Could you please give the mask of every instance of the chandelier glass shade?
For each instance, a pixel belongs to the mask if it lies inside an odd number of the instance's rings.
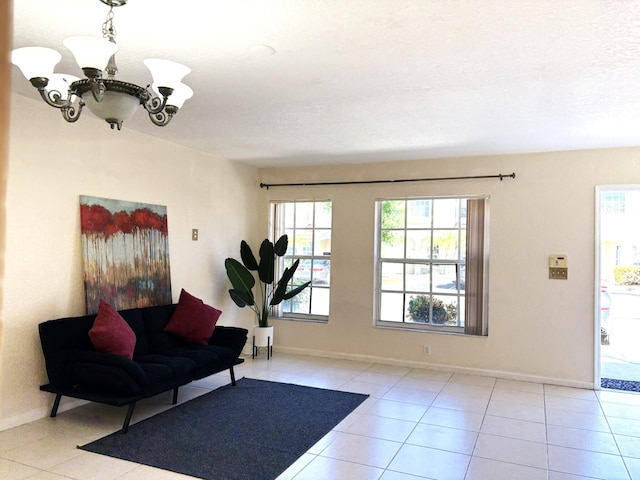
[[[113,7],[126,4],[127,0],[99,0],[111,7],[103,28],[104,38],[80,36],[66,38],[63,43],[72,53],[85,78],[81,79],[72,75],[54,73],[54,69],[62,57],[56,50],[42,47],[22,47],[12,51],[11,60],[38,91],[41,97],[47,104],[60,110],[64,119],[69,122],[77,121],[85,105],[93,114],[109,123],[112,129],[121,129],[122,123],[133,115],[140,105],[148,112],[150,120],[156,125],[165,126],[194,92],[181,81],[191,70],[182,64],[168,60],[151,58],[143,61],[151,73],[155,97],[149,90],[150,84],[146,88],[114,78],[118,70],[115,61],[115,55],[118,50],[113,23]]]

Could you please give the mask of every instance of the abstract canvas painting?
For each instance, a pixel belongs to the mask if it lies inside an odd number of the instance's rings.
[[[84,278],[87,314],[96,313],[101,299],[120,310],[139,307],[172,303],[170,271],[167,214],[166,206],[162,206],[86,196],[80,196],[80,206],[82,251],[84,266]]]

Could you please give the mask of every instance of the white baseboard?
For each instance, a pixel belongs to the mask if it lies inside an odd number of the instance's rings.
[[[572,380],[517,373],[513,372],[467,367],[458,367],[449,365],[419,362],[377,356],[330,352],[329,351],[311,350],[293,347],[288,347],[274,346],[274,353],[286,353],[319,357],[331,358],[382,364],[405,367],[467,374],[492,377],[511,380],[524,381],[536,383],[563,386],[594,390],[594,382],[584,382]]]
[[[44,407],[42,408],[34,409],[17,416],[10,417],[0,420],[0,431],[7,430],[13,428],[45,418],[49,416],[51,407]],[[85,404],[90,402],[83,400],[67,398],[66,402],[64,397],[58,409],[58,413],[64,412]],[[53,403],[54,395],[51,393],[51,406]]]

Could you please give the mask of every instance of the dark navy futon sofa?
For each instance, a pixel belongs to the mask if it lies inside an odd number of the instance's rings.
[[[240,355],[247,340],[247,329],[217,325],[207,345],[201,345],[188,342],[164,330],[175,310],[177,304],[131,309],[118,312],[137,336],[132,360],[120,355],[99,352],[94,347],[88,334],[97,315],[90,315],[46,321],[39,325],[39,331],[49,383],[39,389],[56,394],[50,416],[55,418],[62,395],[115,406],[129,405],[121,432],[126,433],[137,401],[173,389],[173,404],[177,403],[178,388],[190,382],[229,369],[232,382],[235,386],[234,366],[243,362]]]

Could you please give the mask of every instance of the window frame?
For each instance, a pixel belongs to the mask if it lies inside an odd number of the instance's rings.
[[[311,203],[316,204],[329,203],[333,209],[333,203],[331,199],[309,199],[305,200],[271,200],[269,207],[269,237],[273,240],[278,238],[288,230],[285,225],[285,216],[283,208],[285,204],[296,204]],[[281,320],[287,320],[307,322],[328,323],[330,314],[331,282],[331,268],[329,271],[327,284],[312,283],[304,290],[309,292],[313,297],[313,289],[329,290],[329,313],[325,315],[295,312],[283,312],[284,302],[273,307],[273,318]],[[312,240],[311,255],[289,254],[289,250],[284,256],[277,259],[276,266],[276,273],[278,277],[282,274],[287,263],[296,259],[306,260],[317,261],[327,260],[331,263],[331,253],[318,255],[313,252],[315,245],[315,230],[329,230],[331,240],[333,228],[333,214],[331,214],[330,227],[316,227],[314,206],[312,233]],[[310,273],[310,278],[313,279],[313,268]],[[289,238],[289,249],[293,239]],[[309,300],[310,309],[312,299]],[[296,228],[294,223],[294,232]]]
[[[374,270],[374,305],[373,326],[378,328],[437,333],[460,334],[470,336],[488,336],[488,330],[487,322],[488,316],[488,298],[489,234],[489,219],[488,210],[490,195],[457,195],[443,196],[431,195],[429,196],[416,196],[377,198],[375,202],[375,223]],[[416,259],[408,258],[406,240],[403,249],[403,258],[392,258],[382,257],[382,232],[393,230],[383,228],[382,208],[383,202],[392,201],[405,201],[405,218],[402,227],[395,229],[406,233],[412,229],[407,223],[408,209],[406,202],[426,200],[452,200],[483,200],[484,216],[482,220],[482,237],[483,247],[482,256],[480,322],[480,333],[469,333],[465,330],[467,302],[470,293],[468,289],[469,261],[465,252],[460,251],[457,259],[435,259],[431,254],[428,262],[423,258]],[[434,290],[434,286],[430,283],[428,293],[420,292],[412,292],[404,283],[402,289],[392,291],[404,294],[403,303],[402,322],[381,319],[382,299],[383,267],[384,263],[395,263],[403,265],[419,264],[424,265],[464,265],[466,282],[465,290],[456,289],[456,295],[444,295],[455,297],[460,311],[461,300],[465,303],[465,308],[458,315],[465,315],[464,323],[460,325],[438,325],[430,323],[409,322],[405,320],[405,314],[409,297],[416,294],[431,295],[442,298],[442,294]],[[468,236],[467,203],[458,209],[458,219],[464,219],[464,228],[457,225],[459,248],[461,248],[460,241],[462,230]],[[438,230],[432,221],[428,229],[420,226],[419,230],[429,230],[431,239],[433,232]],[[457,282],[462,281],[459,266],[456,270]],[[433,215],[433,204],[430,203],[430,215]]]

